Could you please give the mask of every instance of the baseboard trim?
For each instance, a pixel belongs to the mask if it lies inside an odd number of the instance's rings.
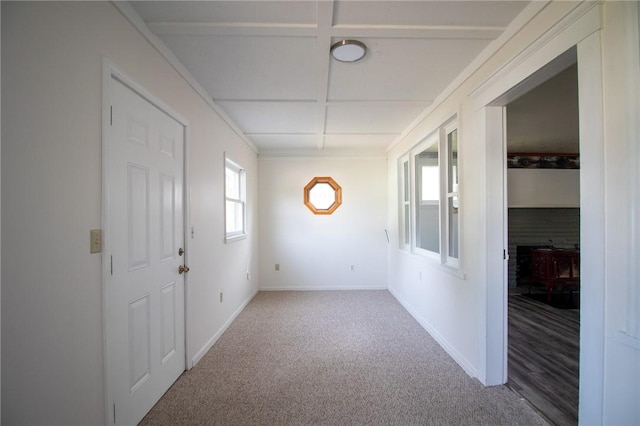
[[[231,316],[222,326],[206,343],[194,356],[191,361],[191,367],[195,366],[217,341],[233,322],[237,317],[257,294],[259,290],[257,288],[238,308]]]
[[[384,285],[382,286],[365,286],[343,287],[321,286],[323,287],[311,286],[298,286],[290,287],[292,286],[282,287],[264,287],[259,289],[259,291],[339,291],[362,290],[388,290],[388,286]]]
[[[478,376],[477,371],[468,360],[457,351],[436,329],[403,298],[393,288],[389,287],[389,291],[407,311],[435,340],[463,369],[470,377],[477,378]]]

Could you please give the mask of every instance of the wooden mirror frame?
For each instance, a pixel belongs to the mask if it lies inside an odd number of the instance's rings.
[[[304,188],[304,203],[314,214],[321,215],[330,215],[342,204],[342,191],[341,186],[330,177],[314,177]],[[333,188],[335,195],[335,201],[328,209],[318,209],[310,200],[310,191],[319,183],[327,184]]]

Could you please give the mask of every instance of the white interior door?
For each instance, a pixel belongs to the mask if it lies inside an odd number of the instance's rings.
[[[105,282],[108,405],[108,417],[113,416],[113,423],[130,425],[138,423],[185,369],[184,276],[178,269],[184,263],[183,192],[183,159],[184,127],[144,98],[111,77],[109,84],[112,118],[106,130],[105,163],[106,210],[105,257],[110,263]]]

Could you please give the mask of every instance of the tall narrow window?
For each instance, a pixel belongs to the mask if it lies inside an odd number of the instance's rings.
[[[461,231],[459,184],[459,146],[457,121],[454,117],[398,159],[399,226],[400,248],[405,249],[410,247],[412,252],[429,257],[461,273],[460,237]]]
[[[458,184],[458,135],[457,124],[453,123],[445,128],[447,158],[448,156],[447,167],[447,183],[446,187],[447,201],[446,207],[447,227],[447,263],[457,267],[459,254],[459,207]]]
[[[245,170],[238,164],[225,157],[225,240],[229,241],[245,237],[246,235],[246,185]]]
[[[437,134],[428,139],[418,147],[418,152],[415,156],[415,186],[416,194],[415,217],[415,247],[436,254],[440,254],[440,187],[439,146]]]
[[[399,222],[400,236],[399,234],[400,248],[408,250],[410,248],[411,240],[411,218],[410,195],[410,171],[409,156],[405,155],[399,159],[399,189],[400,199]]]

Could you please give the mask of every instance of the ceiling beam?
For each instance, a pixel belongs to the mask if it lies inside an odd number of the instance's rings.
[[[391,136],[395,136],[399,135],[399,132],[381,132],[371,131],[366,133],[360,132],[354,132],[350,133],[344,132],[329,132],[325,133],[325,136],[363,136],[372,135]],[[301,136],[314,136],[318,133],[311,133],[289,132],[246,132],[244,136],[272,136],[276,135]]]
[[[229,127],[249,148],[258,154],[258,149],[256,145],[245,136],[243,132],[220,106],[216,104],[210,95],[178,59],[175,55],[147,25],[130,3],[125,1],[114,1],[112,3],[119,11],[144,38],[156,49],[193,89],[220,117]]]
[[[341,100],[326,100],[323,102],[325,106],[333,106],[349,104],[356,104],[365,106],[388,105],[402,105],[429,106],[433,101],[432,99],[416,100],[395,99],[389,100],[357,100],[343,99]],[[245,99],[223,98],[215,98],[215,102],[224,103],[233,103],[240,104],[244,103],[259,104],[263,103],[278,104],[286,104],[290,103],[305,104],[317,103],[317,100],[303,99]]]
[[[275,36],[312,37],[316,36],[318,29],[316,25],[312,24],[267,24],[245,23],[207,23],[185,22],[149,22],[148,25],[153,32],[159,35],[201,35],[224,36]]]
[[[229,36],[306,37],[315,37],[328,31],[331,37],[389,38],[444,39],[474,39],[491,40],[499,36],[505,29],[504,27],[486,26],[429,26],[407,25],[334,25],[325,26],[319,19],[323,19],[320,15],[323,9],[332,9],[333,1],[319,1],[318,12],[318,25],[310,24],[304,24],[272,23],[268,24],[258,23],[207,23],[185,22],[152,22],[146,23],[154,33],[160,35],[196,35]]]
[[[317,27],[316,50],[317,77],[316,84],[316,89],[318,109],[317,114],[317,121],[316,125],[319,133],[318,144],[317,148],[321,150],[324,146],[324,135],[326,127],[327,107],[328,90],[329,86],[330,60],[331,30],[333,25],[334,1],[317,1]]]
[[[393,26],[389,25],[339,25],[332,28],[333,37],[383,38],[393,38],[434,39],[470,39],[491,40],[496,38],[504,31],[504,27],[444,26],[407,26],[397,25]]]

